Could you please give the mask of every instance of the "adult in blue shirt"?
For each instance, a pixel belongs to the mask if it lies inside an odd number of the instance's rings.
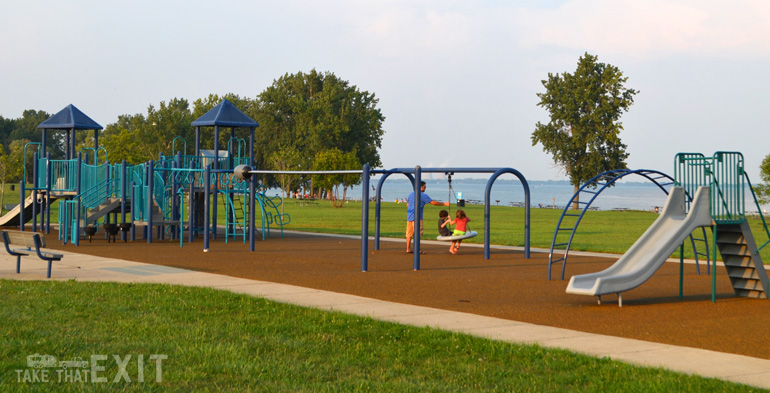
[[[415,193],[411,192],[407,199],[407,218],[406,241],[406,253],[412,253],[412,239],[414,235],[415,213]],[[420,233],[422,237],[424,231],[423,216],[424,206],[429,203],[436,206],[450,206],[450,202],[440,202],[432,200],[430,196],[425,193],[426,186],[426,182],[421,182],[421,196],[420,217]]]

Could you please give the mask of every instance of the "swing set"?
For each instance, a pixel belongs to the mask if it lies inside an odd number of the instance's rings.
[[[467,230],[463,235],[459,235],[445,236],[440,235],[435,238],[439,241],[455,241],[462,240],[474,237],[479,234],[475,231],[471,231],[469,225]],[[452,184],[452,178],[453,172],[444,173],[446,174],[448,180],[449,190],[448,199],[446,199],[450,202],[449,211],[449,215],[451,218],[451,198],[453,194],[458,204],[459,207],[459,201],[456,194],[453,189]]]

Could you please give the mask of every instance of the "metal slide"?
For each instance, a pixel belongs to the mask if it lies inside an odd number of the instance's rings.
[[[599,296],[599,302],[604,294],[618,294],[618,303],[622,306],[622,292],[634,289],[649,279],[665,261],[696,228],[713,225],[710,210],[710,187],[699,187],[690,208],[690,213],[686,212],[685,203],[686,199],[684,187],[672,187],[664,208],[660,216],[637,241],[615,264],[601,272],[574,276],[570,278],[566,293]]]
[[[19,226],[20,210],[20,205],[17,205],[0,218],[0,226]],[[32,194],[25,199],[25,221],[29,222],[32,218],[32,204],[34,200]],[[52,196],[51,199],[51,203],[57,199]]]

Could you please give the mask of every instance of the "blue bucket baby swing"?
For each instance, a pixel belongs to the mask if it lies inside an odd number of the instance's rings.
[[[468,230],[465,234],[457,236],[445,236],[439,235],[436,239],[440,241],[456,241],[471,238],[476,236],[479,234],[475,231],[471,231],[468,225]],[[464,207],[464,200],[458,199],[456,194],[454,192],[452,185],[452,178],[453,172],[446,173],[448,181],[449,187],[449,192],[448,201],[450,201],[449,211],[449,215],[451,218],[451,199],[454,194],[454,196],[458,207]]]

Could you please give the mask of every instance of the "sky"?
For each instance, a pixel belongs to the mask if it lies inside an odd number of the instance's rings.
[[[709,156],[718,151],[742,151],[751,181],[759,182],[759,164],[770,152],[768,140],[770,75],[770,2],[763,0],[614,0],[518,1],[392,0],[388,1],[316,0],[135,1],[71,0],[59,1],[28,0],[0,2],[0,116],[18,119],[27,108],[55,113],[71,103],[103,126],[116,122],[119,115],[147,113],[147,107],[176,97],[192,101],[213,94],[231,93],[254,98],[282,75],[313,70],[329,71],[363,91],[374,93],[385,119],[381,153],[383,167],[513,167],[530,180],[561,180],[567,177],[540,145],[532,146],[531,136],[537,122],[548,122],[548,113],[536,103],[549,73],[574,72],[578,60],[585,52],[597,56],[600,62],[617,66],[628,79],[625,86],[639,91],[630,110],[622,116],[621,140],[629,147],[628,168],[658,170],[673,175],[673,158],[677,152],[699,152]]]

